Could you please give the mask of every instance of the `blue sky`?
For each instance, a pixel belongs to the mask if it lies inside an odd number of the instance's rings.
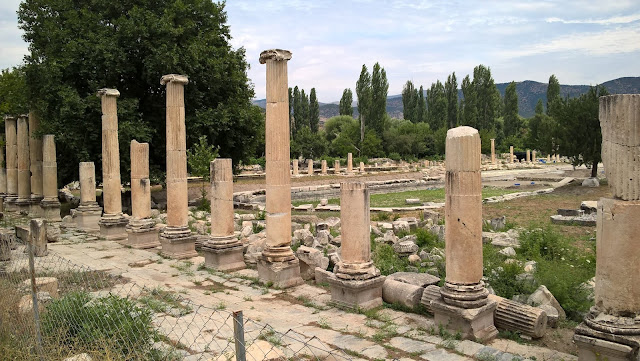
[[[363,63],[371,69],[376,60],[385,68],[390,85],[389,94],[398,94],[407,80],[426,87],[438,79],[445,81],[448,74],[455,71],[459,81],[479,63],[489,66],[496,82],[531,80],[546,82],[552,73],[564,84],[595,84],[623,76],[640,76],[640,1],[617,0],[609,2],[581,0],[547,1],[444,1],[394,0],[380,1],[366,0],[338,1],[266,0],[262,1],[228,0],[226,7],[234,47],[245,47],[250,65],[249,76],[254,84],[257,98],[263,98],[265,91],[265,69],[257,62],[261,50],[278,47],[292,51],[293,57],[289,64],[289,84],[308,89],[315,86],[320,102],[338,101],[344,88],[354,88]],[[28,46],[22,41],[15,14],[20,0],[1,0],[0,5],[0,69],[19,64]]]

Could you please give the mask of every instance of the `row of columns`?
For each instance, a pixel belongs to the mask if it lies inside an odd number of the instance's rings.
[[[292,168],[291,174],[294,176],[299,176],[299,162],[296,158],[292,162],[291,170]],[[347,174],[353,174],[352,153],[348,153]],[[307,175],[314,175],[313,160],[309,159],[307,162]],[[321,160],[321,175],[328,175],[327,160]],[[341,172],[340,161],[339,159],[334,161],[334,174],[338,174]],[[360,162],[359,167],[359,171],[362,175],[365,171],[365,167],[364,162]]]

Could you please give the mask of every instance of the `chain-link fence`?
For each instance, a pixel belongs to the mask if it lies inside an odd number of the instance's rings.
[[[0,355],[7,360],[63,360],[68,357],[85,353],[95,360],[338,360],[350,360],[349,355],[342,350],[331,347],[314,337],[308,337],[292,330],[282,332],[268,325],[243,318],[241,311],[231,312],[196,304],[167,289],[143,287],[125,278],[77,265],[49,250],[47,256],[33,257],[33,247],[6,233],[1,235],[0,247],[5,251],[0,253]]]

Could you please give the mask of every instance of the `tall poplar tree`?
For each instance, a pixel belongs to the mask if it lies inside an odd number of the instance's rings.
[[[348,89],[344,89],[342,97],[340,101],[339,107],[339,111],[340,115],[344,115],[353,116],[353,109],[352,105],[353,101],[353,95],[351,89],[347,88]]]
[[[416,91],[414,85],[409,79],[405,84],[403,88],[402,94],[403,110],[403,118],[407,120],[411,120],[413,122],[417,122],[417,119],[415,119],[416,95]]]
[[[293,129],[292,133],[294,137],[299,129],[299,125],[301,122],[302,117],[301,98],[301,94],[298,86],[295,86],[293,90],[293,106],[292,104],[293,112]]]
[[[385,70],[377,61],[373,68],[371,80],[371,111],[369,116],[372,127],[376,131],[379,136],[381,136],[385,126],[384,122],[386,113],[386,105],[389,85],[387,79]]]
[[[432,83],[431,88],[427,90],[427,113],[428,115],[427,120],[432,130],[436,130],[442,127],[446,126],[447,110],[447,103],[444,86],[438,79],[436,83]]]
[[[318,102],[315,88],[312,88],[310,93],[309,100],[309,123],[310,129],[313,133],[317,133],[319,125],[319,104]]]
[[[516,90],[516,84],[513,80],[506,88],[505,92],[504,101],[504,112],[503,116],[504,124],[504,134],[506,137],[519,135],[520,131],[522,127],[521,120],[518,114],[518,98]]]
[[[449,75],[445,84],[445,92],[447,104],[447,126],[449,129],[457,126],[458,122],[458,96],[457,81],[456,76],[454,71],[451,75]]]
[[[300,93],[300,105],[301,111],[300,109],[301,117],[300,122],[297,123],[298,131],[304,127],[310,127],[309,117],[310,113],[309,97],[308,97],[303,88]]]
[[[558,80],[556,76],[552,74],[549,79],[547,90],[547,115],[554,117],[559,109],[557,109],[561,106],[560,102],[561,100],[560,93],[560,85]]]
[[[360,139],[361,143],[364,139],[365,131],[365,126],[369,120],[370,109],[371,105],[371,76],[368,71],[367,67],[363,64],[361,72],[358,80],[356,83],[356,94],[358,99],[358,103],[357,105],[359,114],[360,126]]]
[[[425,121],[426,113],[426,101],[425,99],[423,86],[421,85],[418,92],[418,99],[416,107],[416,113],[415,117],[417,118],[416,122],[423,122]]]
[[[478,123],[477,118],[478,114],[477,107],[477,98],[476,91],[468,74],[463,79],[461,86],[464,100],[463,98],[462,116],[460,120],[460,125],[464,125],[473,127],[477,129],[478,127]]]

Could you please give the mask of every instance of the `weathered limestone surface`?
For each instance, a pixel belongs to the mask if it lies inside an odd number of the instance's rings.
[[[4,148],[0,147],[0,212],[4,212],[4,200],[6,196],[7,188],[7,183],[5,163]]]
[[[205,266],[221,271],[232,271],[246,268],[243,255],[243,247],[241,242],[235,237],[234,232],[233,189],[233,183],[232,160],[228,158],[218,158],[210,163],[210,177],[211,181],[210,196],[211,209],[216,211],[211,214],[211,237],[203,244],[202,249],[205,255]]]
[[[99,223],[100,227],[100,236],[108,240],[126,241],[127,235],[125,228],[129,221],[122,215],[121,186],[120,163],[119,151],[117,107],[117,97],[121,94],[115,89],[100,89],[96,95],[101,99],[102,109],[102,158],[103,188],[103,197],[104,213],[101,218]]]
[[[299,160],[295,159],[292,164],[292,172],[293,176],[295,176],[299,175],[298,162],[298,161]]]
[[[340,167],[340,160],[338,159],[334,161],[334,174],[339,174],[341,172]]]
[[[29,135],[27,115],[18,116],[17,127],[17,148],[18,188],[18,196],[15,203],[17,208],[17,211],[25,215],[29,213],[31,202],[31,185],[30,162]]]
[[[482,188],[480,169],[481,162],[480,141],[479,133],[476,129],[464,126],[451,129],[447,133],[445,156],[446,160],[445,203],[446,275],[445,284],[441,290],[442,298],[431,302],[435,317],[435,322],[454,331],[460,331],[464,338],[488,340],[493,338],[498,334],[493,322],[493,313],[496,307],[496,303],[487,299],[488,292],[482,281],[483,272],[482,253],[482,201],[481,192]]]
[[[43,185],[43,198],[40,203],[40,207],[42,208],[43,216],[48,222],[57,222],[61,221],[60,212],[60,203],[58,199],[57,176],[57,161],[55,141],[54,135],[44,135],[42,139],[43,159],[42,165]]]
[[[360,170],[360,173],[363,174],[365,173],[365,166],[364,162],[360,162],[359,166]]]
[[[347,158],[347,173],[349,174],[353,173],[353,164],[352,153],[348,153]]]
[[[7,188],[5,200],[5,209],[8,211],[16,211],[15,202],[17,198],[18,184],[17,153],[17,121],[15,117],[7,116],[5,119],[5,131],[6,153],[6,160]]]
[[[322,175],[326,175],[327,173],[327,162],[326,160],[322,160],[321,163],[321,173]]]
[[[80,162],[79,167],[80,197],[80,205],[78,206],[73,214],[73,218],[78,228],[88,233],[98,233],[100,229],[99,223],[102,212],[102,209],[96,201],[96,190],[95,167],[94,162]]]
[[[491,162],[492,164],[496,164],[495,147],[495,139],[491,139]]]
[[[529,163],[531,162],[531,154],[529,149],[527,149],[526,152],[526,162]]]
[[[640,315],[640,284],[637,280],[637,276],[640,272],[640,245],[638,236],[640,227],[637,217],[640,212],[640,182],[638,176],[640,169],[640,95],[616,95],[600,97],[600,123],[602,131],[602,157],[606,173],[614,198],[602,198],[598,201],[596,243],[595,305],[586,316],[583,323],[575,329],[574,340],[578,346],[580,360],[608,359],[613,360],[637,360],[640,353],[640,325],[637,320]]]
[[[536,163],[537,161],[536,152],[534,149],[532,152],[532,162]]]
[[[30,219],[29,230],[29,241],[33,247],[34,257],[42,257],[48,255],[47,242],[47,237],[46,233],[47,227],[47,223],[45,219],[40,218]]]
[[[510,163],[514,163],[514,147],[512,146],[510,146]]]
[[[382,287],[385,277],[380,275],[380,271],[375,266],[371,260],[370,243],[370,202],[369,191],[365,183],[341,183],[341,235],[342,239],[341,248],[341,261],[335,265],[335,277],[328,279],[331,287],[332,302],[346,307],[367,309],[376,307],[382,304]]]
[[[313,164],[313,160],[311,159],[308,160],[307,171],[309,176],[312,176],[314,173]]]
[[[127,236],[127,240],[126,244],[134,248],[154,248],[160,245],[158,235],[159,231],[151,217],[151,192],[149,176],[149,143],[140,143],[133,139],[130,146],[131,172],[131,192],[132,216],[126,228]]]
[[[40,203],[44,197],[43,194],[43,148],[42,139],[36,135],[39,128],[39,119],[35,112],[31,111],[28,118],[29,124],[29,138],[30,160],[30,166],[31,176],[30,180],[31,188],[31,193],[30,217],[34,218],[43,216],[43,211],[40,205]]]
[[[184,87],[188,82],[188,77],[184,75],[168,74],[161,78],[161,85],[166,85],[166,164],[167,168],[166,175],[167,199],[167,226],[162,232],[160,238],[163,254],[169,257],[179,259],[188,258],[196,256],[195,245],[195,239],[188,227],[188,195],[186,149],[186,132],[184,98]]]

